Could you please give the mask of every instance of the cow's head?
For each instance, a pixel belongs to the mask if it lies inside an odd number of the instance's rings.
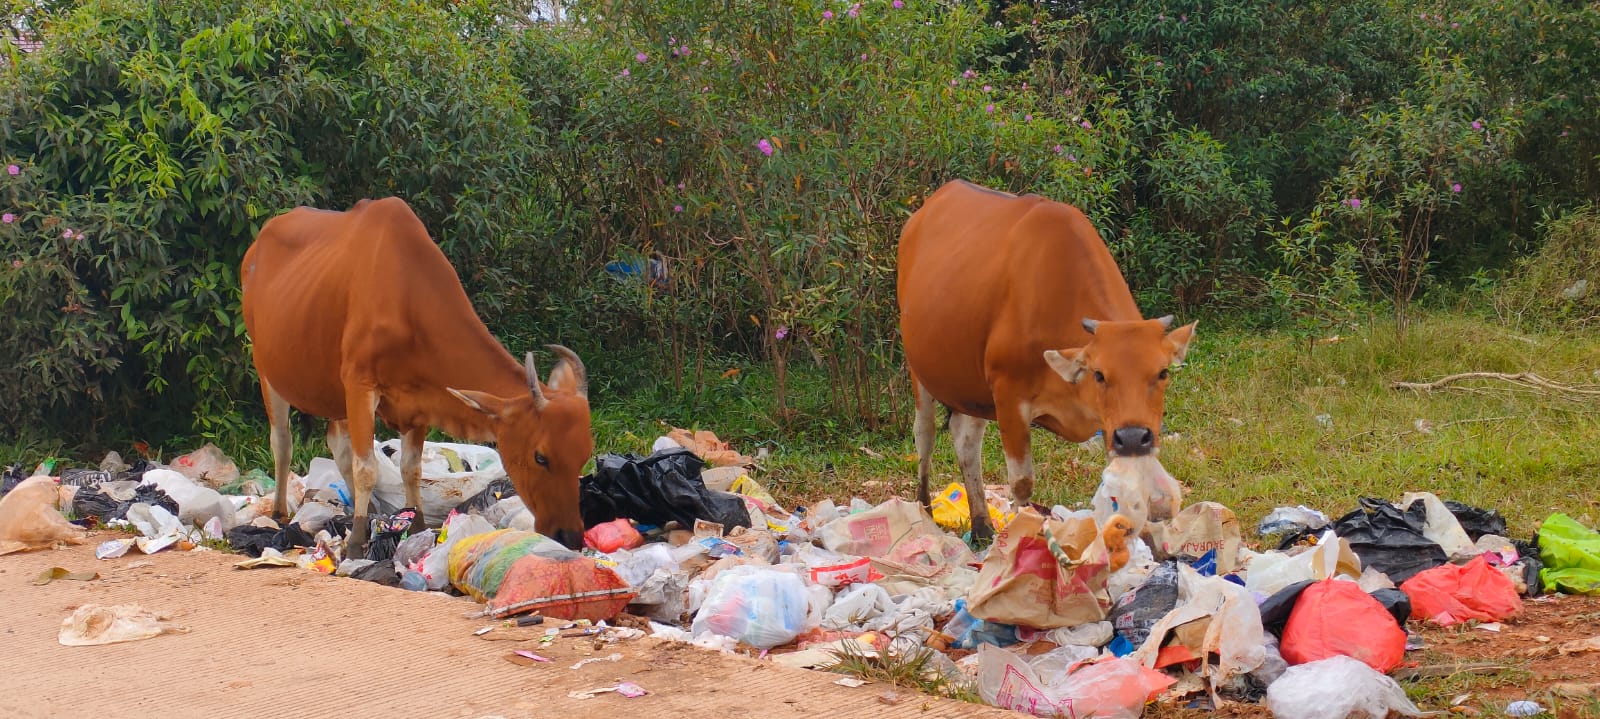
[[[1183,360],[1194,333],[1196,322],[1171,331],[1171,315],[1153,320],[1129,321],[1100,321],[1084,318],[1083,325],[1091,340],[1083,347],[1044,352],[1046,362],[1067,381],[1080,386],[1080,396],[1098,411],[1108,450],[1114,455],[1137,456],[1154,452],[1158,446],[1170,366]]]
[[[576,550],[582,547],[584,527],[579,510],[579,477],[594,451],[584,365],[575,353],[563,346],[549,345],[560,358],[543,386],[539,380],[531,351],[526,355],[525,367],[530,393],[509,399],[480,392],[450,389],[451,393],[492,420],[499,454],[512,484],[534,516],[536,531]]]

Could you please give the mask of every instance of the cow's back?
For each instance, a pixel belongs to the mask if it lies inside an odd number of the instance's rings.
[[[267,222],[246,254],[241,270],[243,313],[259,375],[295,407],[318,416],[344,418],[344,377],[354,368],[372,374],[381,373],[386,356],[401,362],[426,361],[426,356],[402,356],[399,351],[434,324],[426,314],[456,314],[458,323],[477,320],[450,264],[403,200],[363,201],[344,213],[300,207]]]
[[[1130,293],[1107,248],[1085,216],[1075,208],[1037,196],[1014,196],[955,180],[938,189],[908,221],[900,242],[897,279],[903,345],[910,368],[934,396],[966,413],[987,416],[993,406],[988,374],[1001,370],[1017,377],[1049,371],[1041,356],[1046,349],[1080,346],[1089,340],[1078,321],[1086,315],[1105,320],[1139,318]]]

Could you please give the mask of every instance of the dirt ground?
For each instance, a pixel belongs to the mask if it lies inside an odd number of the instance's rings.
[[[472,616],[481,605],[435,593],[415,593],[293,568],[234,569],[241,556],[209,551],[127,555],[104,561],[93,558],[93,547],[112,533],[97,532],[86,545],[0,557],[0,595],[9,604],[0,661],[0,717],[112,716],[120,717],[417,716],[477,718],[612,717],[620,711],[647,716],[764,717],[1002,717],[1022,714],[895,690],[900,699],[889,704],[890,688],[876,683],[851,689],[833,683],[839,675],[793,669],[646,637],[606,644],[589,637],[564,636],[541,644],[547,626],[473,632],[494,622]],[[1557,596],[1526,601],[1524,613],[1492,632],[1476,626],[1421,629],[1425,643],[1396,674],[1419,673],[1424,677],[1405,684],[1424,710],[1446,709],[1454,702],[1458,715],[1495,715],[1512,699],[1535,699],[1562,718],[1600,716],[1600,702],[1576,696],[1600,689],[1600,666],[1595,653],[1561,654],[1560,645],[1600,634],[1600,597]],[[165,613],[188,631],[120,644],[67,648],[56,640],[61,621],[79,605],[134,604]],[[98,579],[33,584],[39,573],[55,566],[99,573]],[[650,693],[631,700],[612,692],[579,699],[570,694],[631,681]],[[1270,717],[1264,705],[1225,705],[1216,712],[1226,716]],[[518,648],[551,659],[547,664],[508,658]],[[1199,715],[1168,704],[1151,712],[1156,716]],[[602,658],[574,669],[577,661]]]
[[[7,604],[0,658],[0,717],[315,717],[398,717],[540,719],[550,717],[683,716],[829,719],[847,717],[1002,717],[1019,715],[989,707],[916,695],[891,705],[880,700],[889,688],[875,683],[853,689],[833,684],[840,675],[794,669],[645,637],[596,646],[593,637],[561,638],[541,645],[545,627],[499,628],[479,637],[473,631],[494,622],[468,617],[482,605],[434,593],[416,593],[294,568],[234,569],[231,564],[246,557],[216,552],[164,552],[96,561],[93,546],[115,534],[98,531],[86,545],[0,557],[0,595]],[[56,640],[63,617],[87,603],[138,605],[166,613],[189,631],[119,644],[67,647]],[[99,573],[100,579],[32,584],[38,574],[54,566]],[[650,693],[634,699],[607,692],[584,700],[568,694],[633,681]],[[552,661],[514,663],[505,657],[524,648]],[[572,668],[580,660],[615,654],[621,658]]]

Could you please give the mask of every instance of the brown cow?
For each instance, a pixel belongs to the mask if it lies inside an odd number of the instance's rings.
[[[550,345],[559,358],[545,386],[538,381],[531,351],[521,365],[499,344],[474,311],[454,269],[403,199],[362,200],[345,213],[301,207],[267,221],[245,255],[241,272],[243,314],[271,423],[271,443],[277,487],[274,518],[283,519],[290,457],[289,408],[329,419],[327,442],[352,492],[354,523],[346,544],[349,556],[361,556],[367,539],[369,499],[376,482],[373,435],[375,415],[402,434],[401,469],[407,504],[420,512],[420,457],[427,430],[432,426],[468,441],[496,441],[507,474],[534,516],[537,530],[574,549],[582,545],[578,479],[593,450],[584,365],[570,349]]]
[[[1103,429],[1110,453],[1137,456],[1157,451],[1169,365],[1182,360],[1196,324],[1169,331],[1172,317],[1144,321],[1110,252],[1085,215],[1074,207],[1033,195],[1021,197],[954,180],[934,192],[904,226],[898,250],[897,296],[903,345],[916,396],[915,442],[918,455],[919,499],[928,506],[930,465],[936,434],[935,401],[950,410],[950,429],[969,498],[974,538],[990,536],[981,473],[981,449],[988,420],[998,421],[1012,491],[1018,502],[1029,501],[1034,483],[1029,426],[1038,425],[1069,441],[1082,442]]]

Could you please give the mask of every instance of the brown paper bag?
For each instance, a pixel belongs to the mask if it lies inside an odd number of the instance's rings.
[[[1233,512],[1225,506],[1215,502],[1204,501],[1188,506],[1169,522],[1153,522],[1147,525],[1152,551],[1156,559],[1179,558],[1189,560],[1198,559],[1209,551],[1216,549],[1217,575],[1227,575],[1236,568],[1241,539],[1239,524]]]
[[[1031,508],[1026,508],[998,535],[968,595],[968,611],[976,617],[995,622],[1044,629],[1073,626],[1103,620],[1111,604],[1105,585],[1109,573],[1107,553],[1093,518],[1085,517],[1064,522],[1045,518]]]

